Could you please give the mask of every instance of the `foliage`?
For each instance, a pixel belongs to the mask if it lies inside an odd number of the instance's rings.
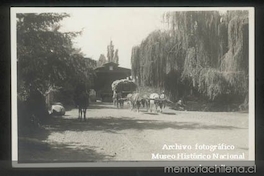
[[[119,62],[118,49],[116,49],[114,55],[113,61],[118,64]]]
[[[113,62],[114,52],[114,46],[112,42],[111,40],[110,45],[107,46],[107,54],[108,62]]]
[[[106,57],[102,54],[101,54],[99,58],[97,63],[97,67],[99,67],[103,66],[103,64],[107,63]]]
[[[59,31],[59,22],[70,15],[67,14],[47,13],[42,13],[38,14],[17,14],[17,49],[18,69],[19,93],[29,91],[32,89],[38,89],[43,95],[47,94],[51,90],[63,86],[64,82],[75,80],[78,76],[78,79],[89,79],[89,70],[81,54],[76,49],[72,47],[72,39],[78,35],[78,32],[67,32],[63,33]]]
[[[68,14],[62,13],[61,14],[55,13],[23,13],[17,14],[17,58],[18,80],[18,100],[24,102],[34,101],[39,106],[35,109],[45,109],[45,101],[44,97],[53,91],[60,91],[70,95],[74,90],[74,85],[76,85],[80,82],[84,82],[91,87],[92,81],[92,66],[90,61],[84,58],[80,51],[73,47],[72,39],[82,33],[78,32],[60,32],[60,21],[69,16]],[[30,111],[32,116],[39,116],[40,113],[34,113],[32,107]],[[38,102],[36,97],[42,96]]]
[[[186,12],[170,12],[164,13],[163,18],[164,23],[168,23],[168,29],[164,31],[154,31],[138,46],[133,47],[131,59],[132,67],[132,75],[139,85],[156,87],[160,89],[166,89],[171,99],[178,99],[189,94],[196,90],[211,100],[217,100],[230,95],[237,95],[233,98],[241,101],[239,97],[247,97],[248,87],[248,70],[248,15],[247,11],[231,11],[221,14],[217,11],[188,11]]]
[[[110,41],[110,43],[107,47],[107,54],[108,62],[113,62],[118,64],[119,62],[118,49],[114,50],[114,46],[112,41]]]
[[[248,64],[249,60],[248,55],[248,19],[248,15],[246,12],[242,12],[238,14],[234,14],[230,11],[228,15],[229,17],[231,13],[234,17],[229,21],[228,30],[228,52],[223,55],[221,64],[220,68],[225,78],[233,89],[234,92],[247,94],[248,90]]]

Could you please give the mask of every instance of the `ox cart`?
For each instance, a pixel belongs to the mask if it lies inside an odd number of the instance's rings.
[[[127,95],[130,94],[131,94],[136,91],[137,87],[136,83],[133,82],[133,81],[125,79],[120,79],[122,80],[117,80],[112,83],[113,99],[113,104],[117,106],[117,108],[122,107],[123,107],[124,103],[127,99]]]

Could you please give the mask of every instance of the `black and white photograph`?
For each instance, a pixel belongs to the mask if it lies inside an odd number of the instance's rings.
[[[182,161],[255,161],[255,123],[254,62],[254,7],[207,7],[203,8],[127,7],[82,7],[11,7],[10,12],[11,33],[12,101],[12,160],[18,165],[73,163],[95,164],[135,163],[141,166],[140,162],[155,163]]]

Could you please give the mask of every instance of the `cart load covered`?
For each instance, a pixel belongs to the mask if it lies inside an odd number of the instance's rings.
[[[133,93],[131,92],[136,91],[137,87],[137,86],[133,81],[125,79],[120,79],[122,80],[117,80],[112,83],[112,89],[113,91],[119,93],[117,92],[128,93]]]

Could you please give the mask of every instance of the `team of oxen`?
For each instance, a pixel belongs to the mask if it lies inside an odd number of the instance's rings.
[[[163,92],[160,94],[156,93],[148,94],[150,95],[145,94],[143,95],[137,92],[127,94],[127,96],[123,98],[121,92],[118,93],[114,92],[113,97],[113,101],[115,105],[119,108],[123,108],[125,102],[128,102],[130,106],[131,110],[135,110],[138,112],[141,107],[146,109],[147,112],[153,112],[151,111],[161,112],[162,114],[163,109],[168,105],[175,105],[175,103],[174,103],[167,98]],[[75,102],[78,109],[79,114],[78,119],[82,119],[86,120],[86,111],[89,105],[89,92],[87,91],[81,91],[76,94],[75,98]],[[176,104],[176,106],[180,107],[180,109],[185,107],[180,99]]]
[[[164,108],[168,105],[169,105],[177,106],[181,108],[185,105],[183,105],[181,100],[175,104],[166,97],[164,91],[160,94],[157,93],[145,94],[135,91],[136,86],[132,87],[135,90],[133,91],[126,92],[122,91],[115,91],[118,86],[123,85],[130,86],[135,84],[130,81],[126,80],[117,80],[112,84],[113,94],[113,102],[117,107],[118,108],[123,108],[125,102],[128,102],[130,106],[131,110],[135,110],[138,112],[141,107],[146,109],[147,112],[151,112],[154,111],[158,112],[162,112]],[[89,92],[86,87],[85,85],[80,85],[76,87],[74,99],[75,103],[78,108],[79,112],[79,115],[78,117],[81,121],[82,117],[85,121],[86,119],[86,111],[89,105]],[[116,83],[118,84],[113,84]]]
[[[167,98],[163,92],[160,94],[156,93],[148,94],[150,95],[145,94],[143,95],[137,92],[127,94],[127,96],[123,98],[121,92],[118,93],[114,92],[113,97],[113,104],[117,106],[117,108],[121,108],[124,106],[124,102],[128,102],[130,106],[131,110],[135,110],[138,112],[141,107],[146,109],[147,112],[151,112],[154,111],[158,112],[162,112],[165,107],[169,104],[173,104],[173,102],[168,99]]]

